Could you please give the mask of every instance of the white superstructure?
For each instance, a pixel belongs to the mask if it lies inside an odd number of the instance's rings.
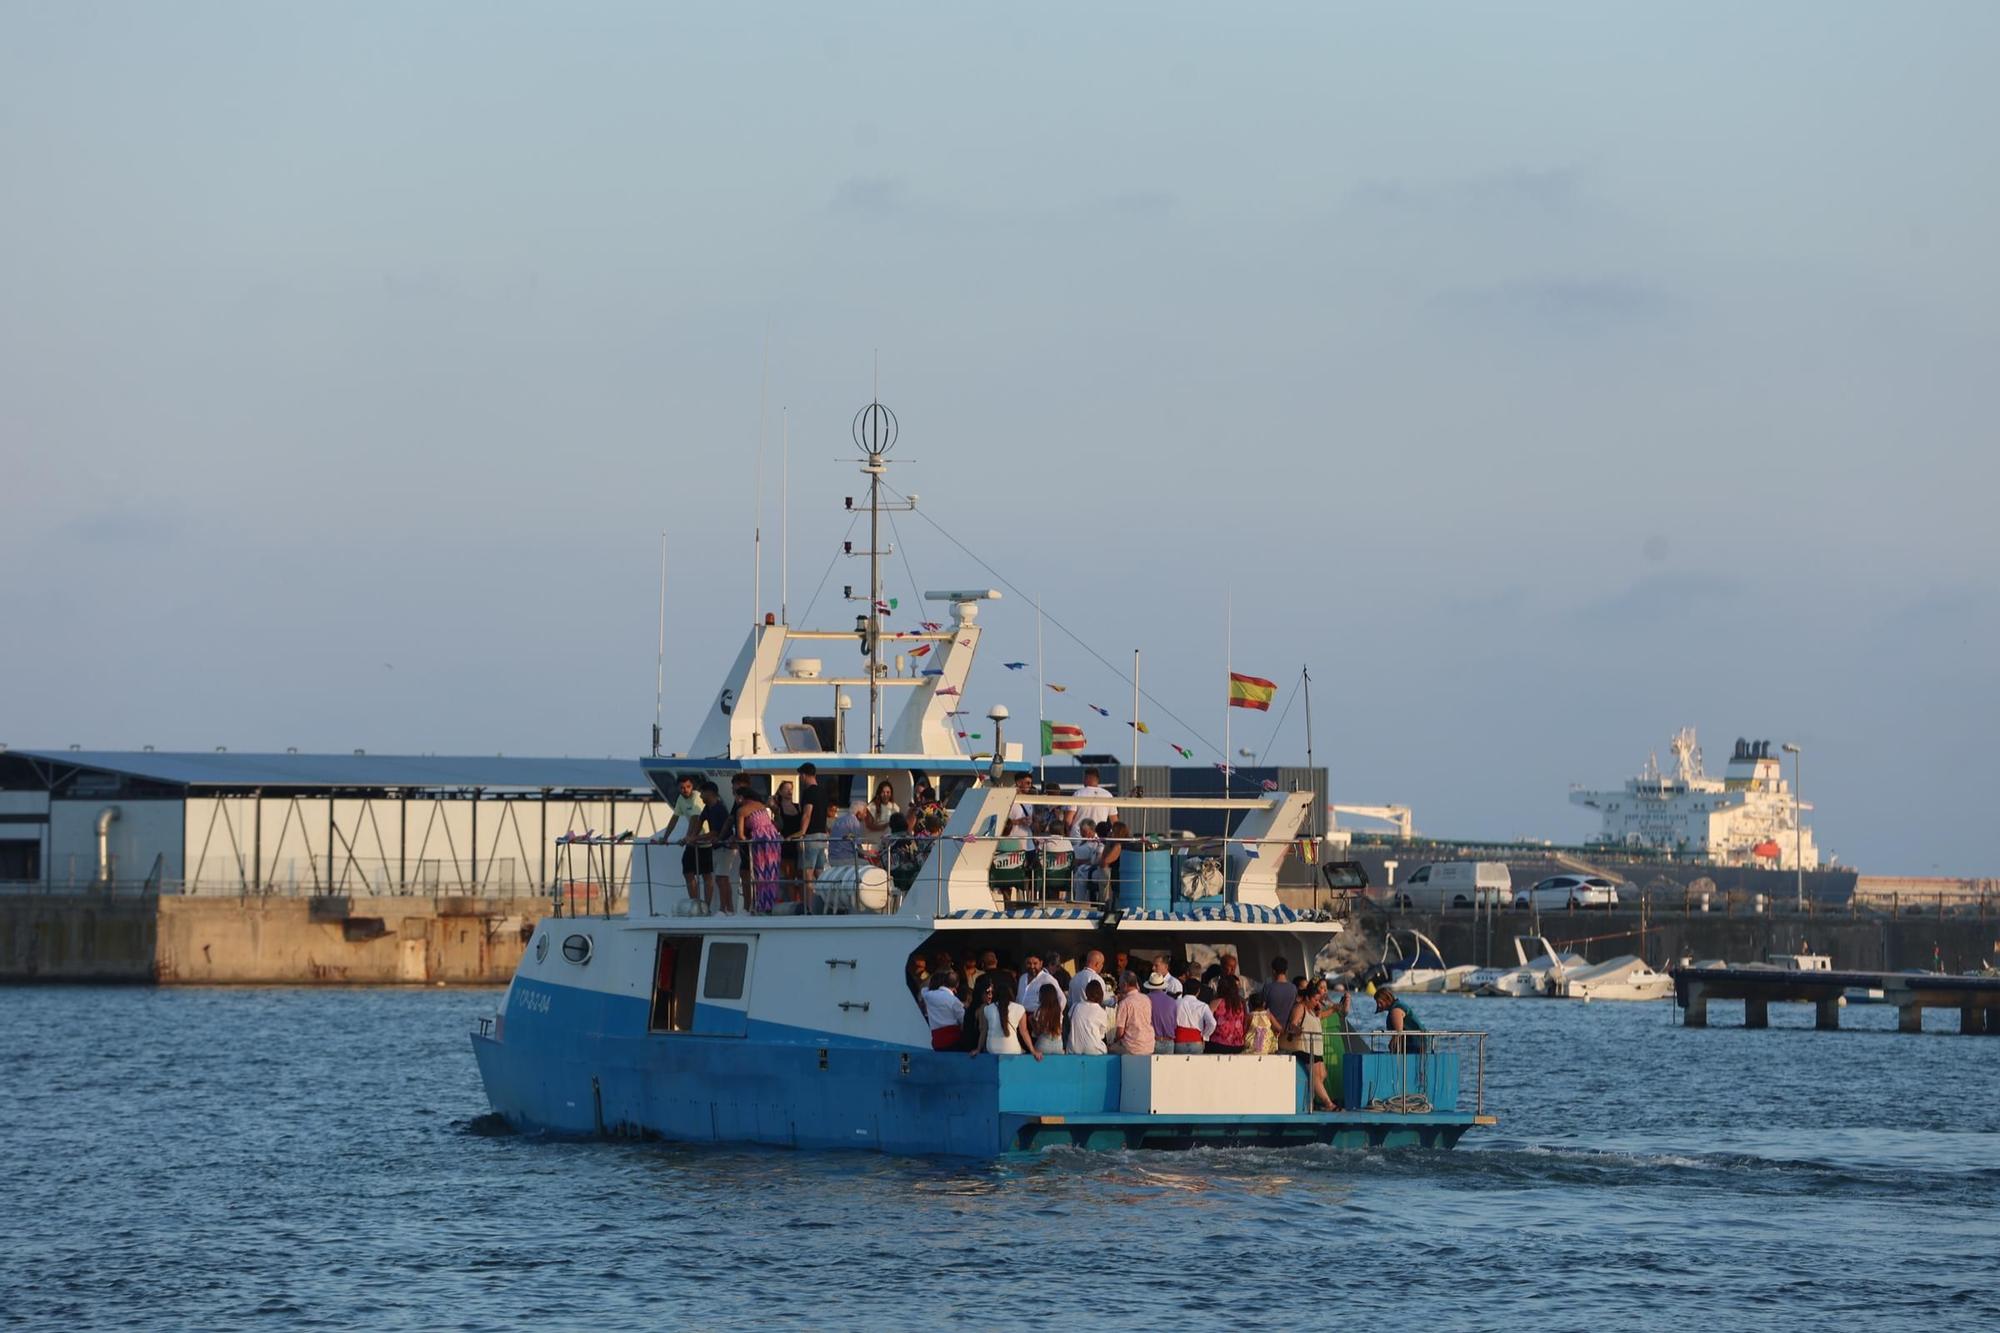
[[[1820,861],[1811,829],[1800,827],[1804,807],[1782,775],[1781,758],[1770,741],[1738,740],[1723,778],[1706,775],[1694,728],[1679,731],[1672,740],[1673,773],[1663,772],[1653,757],[1642,772],[1615,792],[1572,788],[1571,803],[1600,811],[1604,823],[1596,841],[1611,846],[1661,851],[1716,864],[1785,869],[1817,869]]]

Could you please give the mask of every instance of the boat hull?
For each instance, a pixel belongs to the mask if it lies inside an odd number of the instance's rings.
[[[1469,1129],[1491,1120],[1454,1111],[1404,1115],[1380,1112],[1209,1114],[1126,1113],[1118,1110],[1122,1057],[1051,1056],[1043,1060],[934,1052],[758,1023],[741,1037],[647,1032],[644,1001],[567,987],[537,986],[492,1032],[474,1035],[472,1043],[490,1105],[520,1131],[560,1136],[660,1138],[668,1141],[980,1157],[1061,1146],[1090,1149],[1177,1149],[1207,1146],[1451,1147]],[[1304,1105],[1303,1071],[1295,1083],[1295,1105]],[[1202,1062],[1233,1057],[1191,1056]]]

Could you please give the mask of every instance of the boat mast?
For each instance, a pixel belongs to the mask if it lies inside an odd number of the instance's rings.
[[[869,480],[868,505],[870,519],[868,609],[861,623],[864,652],[868,659],[869,693],[869,753],[881,753],[881,640],[883,599],[880,564],[881,550],[879,534],[882,478],[887,468],[886,454],[893,448],[898,431],[895,415],[876,399],[857,413],[853,426],[853,439],[864,455],[862,470]]]

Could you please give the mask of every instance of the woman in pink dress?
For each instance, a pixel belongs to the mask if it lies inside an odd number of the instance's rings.
[[[1236,1054],[1242,1052],[1245,1046],[1248,1010],[1242,998],[1238,977],[1225,975],[1217,979],[1217,996],[1212,1008],[1216,1023],[1215,1030],[1205,1047],[1207,1053]]]
[[[750,847],[750,869],[755,889],[752,910],[762,914],[770,914],[780,897],[782,839],[776,822],[768,806],[754,795],[746,794],[738,812],[738,837]],[[751,887],[746,885],[746,898]]]

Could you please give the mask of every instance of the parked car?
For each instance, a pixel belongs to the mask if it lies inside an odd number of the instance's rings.
[[[1615,908],[1620,902],[1619,885],[1614,881],[1601,876],[1570,873],[1548,877],[1515,895],[1514,906],[1518,909],[1552,910],[1582,908]]]
[[[1511,875],[1504,862],[1441,862],[1422,865],[1387,893],[1390,906],[1404,910],[1435,911],[1470,908],[1476,905],[1498,907],[1507,903],[1512,895]]]

